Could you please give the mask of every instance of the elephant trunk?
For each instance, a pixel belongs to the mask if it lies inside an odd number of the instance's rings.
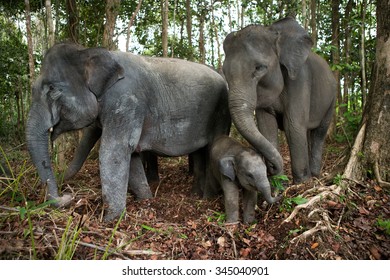
[[[258,192],[262,193],[263,196],[267,203],[272,204],[279,201],[282,197],[281,195],[276,197],[273,197],[271,193],[271,187],[267,177],[263,177],[265,178],[259,182],[258,182],[256,187]]]
[[[283,168],[283,161],[281,156],[277,149],[261,134],[256,125],[254,115],[256,100],[256,92],[255,89],[250,90],[255,92],[255,93],[251,95],[244,91],[237,89],[240,87],[231,87],[229,91],[229,107],[232,119],[237,129],[248,142],[260,153],[264,156],[267,161],[270,174],[275,175],[281,173]]]
[[[50,123],[45,113],[36,106],[32,106],[27,122],[26,136],[27,140],[27,146],[34,165],[37,169],[41,182],[47,186],[47,200],[55,199],[56,201],[55,206],[63,206],[70,201],[70,197],[60,197],[58,194],[58,190],[56,181],[51,164],[51,159],[49,155],[49,147]]]

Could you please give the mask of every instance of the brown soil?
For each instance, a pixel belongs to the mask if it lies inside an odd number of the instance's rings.
[[[15,174],[20,174],[13,183],[4,180],[0,182],[0,259],[50,259],[61,258],[84,259],[266,259],[390,259],[390,233],[380,221],[390,222],[390,192],[369,181],[359,184],[339,180],[343,192],[337,196],[325,197],[311,209],[303,209],[289,222],[283,223],[295,207],[292,198],[302,195],[309,199],[311,195],[306,195],[305,191],[316,187],[334,185],[332,181],[314,180],[298,186],[286,184],[284,201],[271,206],[260,203],[257,212],[257,223],[252,225],[226,225],[223,220],[224,209],[221,197],[211,200],[204,200],[191,194],[192,177],[188,172],[187,158],[160,158],[160,183],[151,185],[155,198],[136,202],[130,194],[127,200],[127,212],[119,222],[105,223],[101,221],[103,207],[101,197],[98,160],[89,160],[75,178],[62,184],[64,192],[71,192],[75,197],[74,203],[66,209],[58,210],[43,206],[44,189],[39,186],[37,177],[26,152],[21,152],[24,156],[11,161]],[[324,159],[324,175],[342,173],[345,150],[341,147],[327,149]],[[325,216],[329,217],[326,226],[304,238],[300,234],[315,227]],[[285,147],[282,152],[286,160],[285,165],[289,169],[288,152]]]

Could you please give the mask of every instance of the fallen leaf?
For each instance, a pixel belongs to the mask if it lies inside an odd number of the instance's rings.
[[[311,245],[311,249],[314,249],[318,247],[319,245],[320,244],[316,242]]]
[[[338,243],[333,243],[332,246],[333,251],[337,253],[338,252],[340,248],[340,244]]]
[[[369,215],[370,213],[368,210],[363,207],[359,207],[359,212],[360,214]]]
[[[250,240],[245,238],[243,238],[243,242],[249,246],[250,246]]]
[[[222,247],[226,246],[225,245],[225,238],[222,236],[218,238],[217,241],[218,245]]]
[[[381,255],[377,247],[373,246],[371,248],[370,246],[370,251],[373,257],[377,260],[381,259]]]
[[[202,246],[206,248],[208,248],[212,246],[211,242],[209,241],[204,241],[206,242],[202,242]]]
[[[379,185],[375,185],[374,188],[374,190],[378,192],[382,191],[382,189]]]
[[[247,257],[249,254],[251,250],[251,248],[244,248],[240,249],[240,255],[243,257]]]
[[[89,236],[85,236],[82,240],[83,240],[83,242],[87,243],[91,243],[91,238]]]

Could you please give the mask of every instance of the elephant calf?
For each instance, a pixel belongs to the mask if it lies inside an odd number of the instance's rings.
[[[273,203],[278,201],[281,197],[272,197],[270,184],[267,178],[267,173],[266,166],[261,155],[251,148],[245,147],[228,136],[220,136],[212,144],[210,152],[210,159],[212,171],[215,178],[219,183],[224,193],[224,199],[226,216],[226,222],[230,223],[237,222],[239,218],[239,188],[242,187],[243,193],[243,219],[245,223],[250,223],[254,221],[255,215],[255,207],[257,203],[257,192],[261,192],[268,203]]]

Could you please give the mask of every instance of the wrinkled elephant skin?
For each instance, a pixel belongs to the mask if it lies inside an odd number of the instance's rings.
[[[135,173],[144,180],[145,176],[140,158],[133,160],[135,155],[147,151],[166,156],[179,156],[191,153],[199,153],[194,158],[194,190],[200,190],[205,185],[207,165],[207,146],[217,135],[229,133],[230,117],[227,102],[227,86],[223,77],[207,66],[177,59],[144,57],[122,52],[111,52],[101,48],[87,48],[71,44],[57,44],[48,50],[44,58],[40,74],[33,86],[32,103],[28,118],[26,134],[28,148],[34,164],[43,183],[47,184],[48,198],[60,200],[48,148],[49,138],[53,140],[63,132],[84,128],[98,122],[101,128],[101,143],[99,153],[99,161],[103,200],[106,208],[105,220],[111,220],[120,216],[126,205],[127,184],[133,179],[129,177],[130,164],[136,165]],[[141,185],[141,193],[151,193],[148,185]]]
[[[272,197],[271,192],[271,187],[267,177],[267,173],[266,166],[261,155],[258,154],[254,149],[244,146],[235,140],[227,136],[219,136],[213,143],[210,150],[210,157],[212,172],[215,178],[223,189],[226,217],[226,223],[232,223],[237,222],[239,218],[239,205],[240,189],[243,189],[243,219],[245,223],[252,223],[255,218],[255,207],[257,204],[257,193],[261,193],[266,201],[271,204],[278,201],[281,197]]]
[[[271,174],[281,173],[283,169],[283,161],[277,149],[278,143],[278,128],[285,131],[290,151],[293,178],[295,183],[301,182],[311,177],[320,175],[323,145],[330,122],[333,114],[336,97],[336,82],[328,64],[319,56],[311,51],[312,42],[310,37],[304,29],[292,18],[285,18],[267,27],[256,25],[252,25],[228,35],[224,42],[225,59],[223,69],[229,88],[229,107],[233,122],[244,138],[256,148],[266,159],[268,170]],[[253,115],[255,111],[256,121]]]

